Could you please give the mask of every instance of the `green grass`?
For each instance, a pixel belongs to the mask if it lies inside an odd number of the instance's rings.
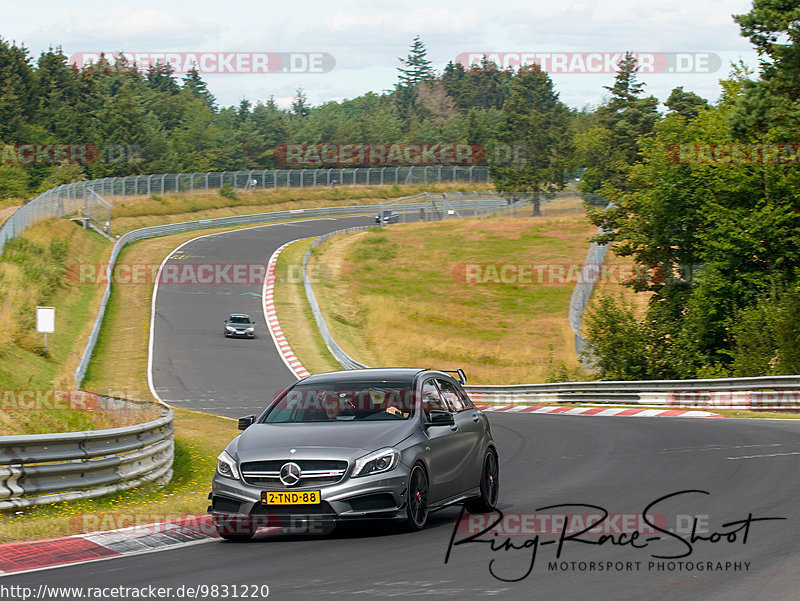
[[[465,265],[581,265],[594,229],[582,214],[575,214],[573,199],[564,199],[565,210],[558,212],[558,203],[552,203],[550,214],[540,219],[524,215],[427,223],[398,224],[390,227],[332,239],[313,253],[312,264],[327,276],[313,287],[337,342],[355,359],[376,367],[401,365],[466,369],[471,382],[497,384],[544,381],[550,378],[554,370],[580,372],[567,314],[573,284],[501,283],[470,284],[465,281]]]
[[[0,386],[3,390],[57,388],[72,388],[72,372],[77,364],[78,350],[88,334],[97,298],[97,287],[78,283],[69,273],[71,268],[79,264],[96,264],[104,261],[110,249],[110,243],[95,233],[81,229],[71,222],[62,220],[38,224],[7,245],[6,252],[0,262],[0,360]],[[56,332],[48,335],[47,348],[44,347],[44,335],[35,331],[35,308],[38,304],[56,306]]]
[[[291,348],[304,367],[311,373],[319,373],[341,369],[341,367],[328,350],[317,327],[306,297],[301,275],[303,258],[313,239],[309,238],[295,242],[283,250],[276,263],[276,272],[277,276],[274,299],[278,320]]]

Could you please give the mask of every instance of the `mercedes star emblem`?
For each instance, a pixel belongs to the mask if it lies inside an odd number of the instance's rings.
[[[301,477],[301,468],[295,462],[287,462],[281,467],[279,477],[280,481],[287,487],[296,485],[299,481]]]

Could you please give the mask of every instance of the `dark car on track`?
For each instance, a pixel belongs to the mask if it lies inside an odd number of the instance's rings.
[[[246,314],[231,314],[225,322],[224,333],[226,337],[234,337],[255,338],[255,322]]]
[[[395,211],[389,210],[385,210],[375,216],[375,223],[395,223],[399,221],[400,217],[399,213]]]
[[[240,417],[239,428],[245,430],[221,452],[212,484],[210,513],[221,537],[233,540],[249,540],[266,517],[334,523],[354,519],[398,519],[413,531],[424,528],[432,511],[463,501],[481,512],[495,508],[499,491],[498,455],[487,417],[476,408],[463,388],[463,371],[457,380],[444,371],[403,368],[342,371],[309,376],[286,389],[258,416]]]

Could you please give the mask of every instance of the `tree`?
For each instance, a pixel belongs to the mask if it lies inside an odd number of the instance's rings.
[[[183,89],[187,91],[191,96],[203,100],[212,112],[217,111],[216,101],[214,97],[209,91],[206,84],[201,78],[197,69],[193,66],[183,78]]]
[[[35,91],[33,71],[29,63],[30,59],[26,48],[13,45],[0,38],[0,116],[0,139],[4,142],[18,141],[21,130],[25,124],[33,117],[33,109],[35,105],[33,101]]]
[[[503,153],[497,151],[497,145],[493,154],[496,160],[489,168],[498,192],[512,196],[528,198],[534,202],[534,215],[538,215],[541,196],[549,196],[564,186],[564,177],[569,155],[569,141],[567,137],[568,109],[558,98],[551,79],[537,64],[521,67],[512,80],[509,95],[503,106],[505,121],[501,127],[497,137],[498,146],[506,151],[506,160],[502,159]]]
[[[298,88],[292,103],[292,112],[296,117],[304,118],[308,116],[311,110],[307,100],[307,98],[302,88]]]
[[[644,97],[644,84],[637,81],[638,66],[634,55],[628,52],[620,62],[613,86],[604,86],[611,94],[610,99],[598,108],[596,128],[590,135],[595,141],[601,140],[606,149],[599,149],[596,143],[583,144],[588,148],[601,150],[600,154],[591,152],[583,155],[584,165],[588,168],[580,184],[581,192],[590,194],[600,192],[602,187],[621,188],[625,186],[625,169],[639,160],[638,142],[641,137],[650,134],[659,117],[657,109],[658,101],[654,96]]]
[[[691,119],[696,117],[700,111],[709,108],[707,100],[692,92],[685,92],[682,85],[673,89],[665,104],[671,111],[686,118]]]
[[[431,81],[434,77],[434,73],[431,65],[431,61],[427,59],[427,51],[419,35],[414,37],[407,59],[397,57],[402,66],[397,68],[399,73],[398,80],[398,86],[403,87],[412,87],[418,83],[424,81]]]
[[[179,94],[180,88],[173,77],[174,69],[170,63],[163,63],[157,62],[147,68],[145,77],[150,88],[156,91],[171,94]]]
[[[421,82],[427,82],[434,79],[434,73],[430,62],[427,58],[427,51],[418,34],[413,41],[407,58],[398,58],[402,65],[397,68],[399,74],[395,89],[395,99],[399,113],[405,122],[407,128],[409,130],[414,119],[417,107],[417,85]]]

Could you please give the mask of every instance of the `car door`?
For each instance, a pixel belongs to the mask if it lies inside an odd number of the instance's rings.
[[[431,502],[436,502],[459,494],[462,480],[462,460],[461,455],[464,447],[461,434],[457,425],[427,425],[427,415],[432,410],[449,411],[447,404],[442,398],[434,377],[430,377],[424,380],[421,387],[422,408],[424,427],[427,437],[426,448],[431,450],[427,453],[430,469],[429,477]]]
[[[476,409],[466,394],[452,381],[438,378],[437,383],[440,388],[443,398],[454,414],[456,424],[461,435],[460,441],[462,445],[461,480],[459,492],[464,492],[479,485],[483,466],[483,451],[485,446],[486,428],[486,418],[484,414]]]

